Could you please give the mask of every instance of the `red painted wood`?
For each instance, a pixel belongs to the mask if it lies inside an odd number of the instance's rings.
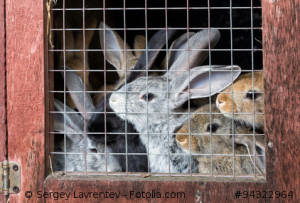
[[[2,162],[6,159],[7,153],[6,138],[7,140],[6,127],[6,100],[5,95],[6,97],[5,78],[5,19],[4,0],[0,0],[0,162]],[[5,202],[6,199],[4,195],[0,194],[0,202]]]
[[[263,17],[263,37],[264,41],[263,46],[265,90],[265,131],[268,141],[273,143],[273,147],[268,147],[266,155],[267,159],[267,176],[268,190],[280,190],[294,191],[295,199],[291,202],[300,202],[300,136],[300,96],[300,78],[299,70],[300,65],[299,60],[300,52],[299,48],[300,36],[300,24],[299,20],[300,0],[291,0],[279,1],[263,0],[263,7],[262,11]]]
[[[265,124],[266,142],[270,144],[266,151],[267,163],[267,179],[265,183],[260,182],[248,183],[244,180],[239,180],[235,182],[231,182],[226,179],[211,180],[180,178],[173,179],[152,177],[144,179],[138,178],[132,178],[85,176],[49,176],[45,182],[45,192],[53,191],[68,192],[92,192],[107,191],[130,195],[130,191],[151,191],[154,189],[162,193],[168,191],[185,191],[187,196],[182,202],[195,202],[197,198],[203,202],[296,202],[300,202],[300,172],[300,153],[299,149],[300,143],[299,139],[300,131],[300,102],[299,57],[300,53],[298,47],[300,34],[299,25],[299,17],[300,3],[296,0],[279,1],[263,0],[263,12],[264,66],[265,92]],[[286,199],[282,198],[235,199],[233,195],[236,190],[244,191],[293,191],[293,199],[289,198]],[[78,202],[97,201],[100,199],[76,199]],[[127,196],[116,200],[119,202],[124,202],[132,200]],[[156,201],[153,199],[143,199],[144,201]],[[132,199],[136,202],[140,202],[140,199]],[[163,198],[157,202],[166,202]]]
[[[45,61],[45,52],[44,36],[45,38],[44,19],[44,9],[45,1],[26,1],[10,0],[6,2],[6,58],[7,80],[7,117],[8,139],[8,157],[9,161],[15,161],[21,164],[21,193],[14,195],[10,195],[10,202],[23,202],[30,201],[24,197],[25,191],[35,191],[43,189],[43,182],[45,174],[45,148],[44,144],[45,130]],[[34,200],[29,202],[35,202]]]
[[[265,183],[258,181],[258,183],[252,182],[240,182],[233,182],[229,179],[219,178],[214,179],[213,182],[206,182],[212,179],[204,178],[192,178],[160,177],[151,177],[147,178],[135,177],[107,177],[91,176],[87,177],[81,176],[62,176],[58,175],[54,177],[50,176],[46,179],[45,192],[57,191],[70,193],[68,201],[71,202],[98,202],[102,200],[106,202],[190,202],[244,202],[241,200],[252,200],[250,199],[237,199],[234,195],[237,190],[243,191],[256,190],[265,190]],[[89,192],[109,192],[105,194],[113,193],[118,196],[105,196],[101,193],[101,198],[94,196],[87,196],[87,198],[80,198],[80,192],[87,194]],[[163,198],[165,194],[168,195],[172,193],[177,198]],[[57,202],[52,198],[48,197],[46,202]],[[254,202],[265,202],[263,198],[258,201],[254,198]],[[58,199],[62,202],[67,199],[62,197]],[[143,195],[142,192],[144,192],[144,197],[138,195]],[[159,198],[159,193],[161,194],[161,198]]]

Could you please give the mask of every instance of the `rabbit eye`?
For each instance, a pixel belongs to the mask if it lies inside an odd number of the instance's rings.
[[[141,98],[146,101],[150,101],[154,98],[154,94],[150,93],[146,93],[148,94],[143,94]]]
[[[89,150],[93,153],[98,153],[98,150],[96,148],[92,148]]]
[[[259,96],[261,96],[262,93],[259,93],[254,90],[255,91],[250,91],[247,93],[246,94],[246,98],[249,99],[253,99],[253,97],[255,101]]]
[[[206,131],[208,132],[212,131],[210,132],[216,132],[219,126],[218,124],[213,123],[211,125],[209,124],[208,123]]]

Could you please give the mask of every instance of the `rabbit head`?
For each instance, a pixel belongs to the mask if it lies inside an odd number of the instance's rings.
[[[169,59],[170,58],[169,64],[171,67],[169,71],[163,76],[151,77],[141,77],[135,80],[134,82],[127,84],[121,88],[110,97],[110,106],[116,112],[120,112],[119,116],[125,120],[125,112],[129,113],[126,116],[129,121],[133,123],[145,123],[147,118],[146,111],[151,111],[148,113],[161,112],[165,112],[169,109],[175,109],[182,105],[189,97],[193,98],[194,94],[193,90],[197,89],[196,92],[200,92],[198,88],[202,85],[198,82],[201,77],[202,79],[201,83],[207,83],[207,77],[210,71],[211,73],[211,78],[218,77],[218,74],[213,74],[213,69],[218,69],[215,67],[198,67],[189,71],[189,68],[195,66],[204,61],[207,55],[207,51],[203,51],[198,49],[204,49],[211,45],[212,47],[219,39],[219,32],[216,30],[210,30],[210,40],[208,37],[208,31],[204,30],[194,35],[189,39],[189,42],[182,40],[187,38],[186,34],[182,37],[178,38],[171,46],[179,49],[179,53],[170,51]],[[208,92],[209,90],[207,85],[205,90],[204,86],[200,96],[205,97],[209,96]],[[197,49],[199,50],[185,51],[181,51],[183,48],[187,50],[189,45],[193,49]],[[143,118],[131,119],[137,115],[144,117]],[[188,89],[189,83],[191,83],[190,89]]]
[[[222,113],[227,117],[232,118],[232,116],[234,120],[240,121],[252,126],[254,125],[258,128],[264,128],[264,97],[263,72],[255,72],[242,75],[230,86],[226,88],[223,92],[218,95],[216,102],[217,106]]]
[[[239,156],[235,156],[235,174],[254,174],[254,161],[258,173],[265,173],[264,162],[264,152],[263,137],[257,135],[257,142],[253,142],[253,129],[247,126],[243,126],[232,123],[232,119],[223,116],[216,106],[208,104],[196,110],[187,122],[176,132],[176,140],[178,145],[187,152],[191,152],[192,156],[199,162],[199,173],[205,173],[209,174],[212,172],[215,174],[226,174],[228,175],[233,174],[233,145],[236,153]],[[232,134],[234,134],[234,139],[232,139]]]
[[[81,78],[81,80],[85,82],[86,90],[90,90],[91,86],[89,80],[89,67],[88,54],[83,53],[83,51],[68,51],[73,49],[79,50],[88,49],[94,34],[94,30],[85,30],[85,39],[83,39],[83,31],[78,31],[76,37],[74,37],[73,31],[67,30],[65,32],[65,46],[66,52],[61,52],[59,56],[59,64],[58,62],[59,67],[65,66],[69,67],[73,70],[78,71],[76,72]],[[97,20],[95,16],[91,15],[87,20],[88,24],[85,26],[88,28],[95,28],[97,24]],[[67,102],[66,102],[68,106],[74,109],[76,107],[68,94],[67,98]],[[60,38],[61,47],[63,50],[63,33],[61,33]],[[66,26],[68,29],[68,21]],[[57,20],[62,22],[62,19]]]
[[[68,153],[66,155],[62,154],[55,154],[55,170],[78,171],[87,171],[89,172],[94,171],[103,172],[120,171],[121,167],[112,155],[105,154],[105,146],[96,139],[95,136],[86,134],[84,129],[86,124],[90,119],[92,114],[91,113],[95,111],[90,95],[84,93],[84,86],[80,77],[75,72],[71,72],[68,68],[66,74],[65,72],[67,88],[72,91],[70,94],[79,112],[75,111],[58,100],[55,99],[54,103],[55,111],[59,111],[54,114],[54,130],[66,135],[66,139],[58,143],[56,147],[56,151]],[[110,148],[107,148],[106,153],[111,153]]]

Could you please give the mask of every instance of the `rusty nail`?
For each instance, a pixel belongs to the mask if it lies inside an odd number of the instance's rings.
[[[13,165],[13,169],[14,171],[18,171],[18,166],[17,165]]]
[[[16,194],[17,193],[19,192],[19,187],[15,186],[14,185],[13,190]]]

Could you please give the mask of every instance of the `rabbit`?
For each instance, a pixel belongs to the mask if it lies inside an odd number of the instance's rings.
[[[55,110],[61,112],[54,115],[54,130],[63,134],[66,133],[66,144],[62,138],[59,143],[56,143],[55,148],[55,152],[67,152],[65,161],[65,154],[55,154],[54,157],[55,162],[54,167],[54,171],[66,171],[70,172],[74,171],[83,172],[81,171],[94,172],[96,171],[101,172],[116,172],[121,171],[121,167],[115,157],[108,154],[111,153],[109,146],[107,149],[107,167],[106,169],[105,152],[105,146],[98,143],[96,139],[92,139],[91,136],[84,136],[84,119],[85,119],[83,114],[79,114],[71,108],[63,105],[59,100],[55,99],[54,104]],[[66,109],[66,113],[63,113],[65,107]],[[85,158],[84,152],[87,153]],[[84,167],[86,162],[86,168]],[[63,146],[66,145],[66,148]]]
[[[58,66],[61,67],[66,66],[72,69],[77,71],[75,72],[81,77],[82,81],[84,81],[87,91],[91,90],[91,86],[89,80],[89,67],[88,54],[84,54],[82,51],[68,51],[59,53],[59,57]],[[73,31],[67,30],[65,32],[65,50],[82,50],[83,48],[88,49],[94,33],[94,30],[85,30],[85,46],[83,43],[83,31],[78,31],[75,39]],[[86,27],[89,28],[95,28],[97,24],[97,20],[93,14],[87,20],[88,23]],[[76,107],[68,94],[67,96],[67,100],[66,104],[73,109]],[[60,39],[61,45],[63,49],[63,37],[61,32]],[[59,17],[58,22],[62,23],[61,17]],[[85,66],[85,71],[84,69]]]
[[[120,165],[114,156],[107,154],[107,163],[105,159],[105,146],[100,143],[92,136],[88,135],[84,135],[84,130],[85,124],[91,117],[91,112],[95,112],[95,108],[92,102],[90,95],[86,93],[78,93],[78,91],[84,92],[84,85],[79,75],[74,72],[70,72],[71,69],[68,68],[65,74],[67,87],[71,91],[77,91],[77,93],[71,92],[70,94],[79,113],[67,106],[55,98],[54,105],[55,111],[60,111],[54,114],[54,130],[63,134],[66,133],[66,144],[63,139],[55,145],[55,152],[61,152],[72,153],[70,154],[66,154],[66,161],[64,154],[55,154],[55,159],[54,170],[65,171],[83,171],[87,170],[88,172],[95,171],[103,172],[107,171],[110,172],[121,171],[121,167]],[[107,146],[107,153],[111,152],[110,148]],[[85,151],[86,153],[86,163],[85,160]],[[66,145],[66,148],[63,146]]]
[[[76,112],[67,106],[66,107],[67,112],[72,112],[64,115],[63,113],[57,114],[54,115],[55,125],[55,130],[64,134],[64,119],[66,119],[67,135],[67,152],[79,153],[83,153],[85,140],[86,139],[87,153],[95,153],[93,154],[88,154],[87,159],[87,163],[88,171],[99,171],[104,172],[106,168],[105,155],[99,153],[105,153],[105,142],[106,143],[107,157],[107,172],[147,172],[147,155],[133,155],[129,153],[146,153],[145,147],[142,145],[135,146],[139,143],[139,138],[136,136],[127,136],[127,140],[125,141],[124,136],[119,136],[117,140],[110,141],[109,137],[114,137],[114,135],[108,134],[106,135],[107,139],[107,143],[104,135],[87,132],[86,138],[82,135],[84,131],[84,120],[88,123],[94,114],[95,110],[92,100],[89,94],[79,93],[77,91],[84,92],[84,86],[80,77],[74,72],[66,71],[66,80],[67,88],[72,91],[70,94],[81,116]],[[84,155],[80,156],[76,155],[67,155],[67,170],[84,171]],[[64,108],[63,104],[57,100],[55,100],[55,108],[61,112],[63,112]],[[127,141],[128,153],[128,166],[126,166],[126,155],[115,155],[110,153],[126,153],[125,143]],[[113,122],[107,122],[106,125],[107,129],[116,128]],[[64,162],[64,156],[61,155],[59,160],[56,165],[61,166]],[[58,145],[59,151],[64,151],[62,140]],[[97,127],[104,129],[99,131],[104,133],[105,123]],[[125,128],[124,122],[117,126]],[[110,114],[107,115],[109,121]],[[127,130],[133,130],[128,127]],[[77,136],[71,133],[77,133]]]
[[[235,143],[235,154],[245,156],[235,156],[235,161],[234,170],[235,174],[254,174],[254,161],[256,168],[256,173],[263,174],[265,173],[265,166],[264,157],[265,153],[264,142],[264,137],[256,134],[255,147],[253,141],[253,129],[248,126],[244,126],[234,123],[234,127],[232,130],[232,119],[228,118],[221,114],[215,104],[207,104],[196,110],[190,118],[180,129],[176,134],[176,140],[179,146],[188,153],[191,151],[191,155],[199,162],[199,173],[206,174],[219,174],[228,175],[233,174],[233,145]],[[234,135],[234,143],[232,140],[232,132]],[[254,154],[258,155],[253,159]],[[257,150],[255,153],[253,149]]]
[[[193,50],[188,52],[182,52],[172,64],[169,71],[164,76],[150,77],[140,77],[122,87],[112,94],[109,99],[109,105],[112,109],[121,119],[126,120],[133,124],[135,128],[139,133],[141,142],[146,146],[149,162],[151,172],[160,173],[185,173],[197,171],[197,163],[189,158],[187,154],[181,147],[177,146],[174,132],[187,120],[188,114],[188,110],[180,107],[190,99],[206,97],[213,95],[222,90],[232,83],[233,80],[237,78],[241,71],[240,67],[236,66],[205,66],[195,67],[204,60],[208,53],[198,49],[206,48],[211,44],[215,44],[221,35],[218,30],[212,29],[210,31],[204,30],[195,34],[186,41],[184,47],[190,46]],[[196,68],[189,70],[192,66]]]
[[[120,119],[110,107],[109,100],[111,93],[102,98],[96,107],[96,112],[88,123],[88,131],[90,134],[95,133],[107,132],[106,136],[98,134],[97,139],[102,143],[107,143],[112,151],[118,153],[126,153],[126,146],[128,152],[138,153],[141,155],[128,155],[128,171],[135,172],[148,172],[148,165],[147,152],[145,146],[140,141],[139,136],[133,125]],[[152,67],[157,58],[157,56],[166,43],[166,39],[171,39],[175,36],[176,32],[175,30],[169,30],[166,34],[166,30],[162,30],[153,35],[148,44],[148,48],[155,51],[143,51],[140,56],[138,61],[132,70],[135,70],[129,73],[126,79],[126,84],[142,76],[146,76],[146,70]],[[126,166],[126,156],[115,156],[122,165],[122,171],[127,171]],[[126,136],[127,138],[127,146],[125,140]],[[148,58],[148,64],[146,61]]]
[[[216,100],[216,104],[218,108],[225,116],[254,127],[263,130],[264,126],[264,91],[263,72],[254,72],[253,75],[249,73],[242,75],[230,86],[226,88],[223,92],[218,95]],[[251,81],[253,76],[253,82]],[[233,108],[233,114],[231,113]],[[260,114],[254,114],[258,112]],[[255,117],[253,120],[253,115]],[[230,92],[234,92],[233,94]]]
[[[92,94],[93,101],[95,105],[99,103],[103,97],[104,93],[104,90],[109,92],[121,87],[119,86],[125,82],[125,75],[129,76],[129,73],[125,74],[126,71],[132,69],[136,64],[141,53],[140,49],[141,49],[145,49],[146,39],[144,36],[141,35],[135,36],[134,49],[139,49],[134,52],[130,51],[130,46],[126,43],[124,41],[119,35],[108,26],[101,22],[99,26],[100,30],[99,32],[101,48],[104,49],[104,54],[106,59],[117,71],[119,79],[115,84],[106,84],[106,88],[103,84],[99,90],[99,88],[93,89],[96,91],[101,91],[101,93]],[[121,51],[125,49],[126,51]],[[104,38],[105,35],[105,40]],[[124,47],[125,44],[125,48]]]

